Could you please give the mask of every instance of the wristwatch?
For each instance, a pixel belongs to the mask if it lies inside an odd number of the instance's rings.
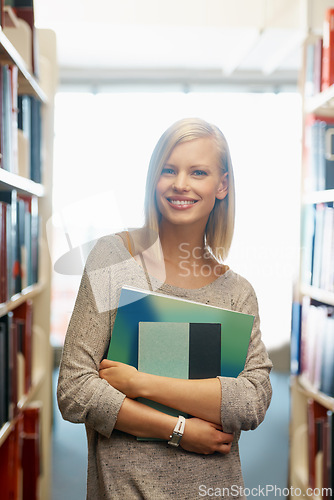
[[[172,435],[170,435],[170,439],[168,442],[169,445],[176,447],[180,446],[179,445],[184,432],[185,426],[185,417],[179,415],[177,423],[173,431]]]

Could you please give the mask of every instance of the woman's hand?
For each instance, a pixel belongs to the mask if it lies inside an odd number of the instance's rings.
[[[125,394],[128,398],[134,399],[140,396],[139,391],[141,374],[135,367],[119,362],[104,359],[100,364],[99,373],[100,378],[106,380],[109,384]]]
[[[233,434],[224,433],[221,426],[198,418],[190,418],[186,420],[184,433],[179,446],[188,451],[200,454],[212,454],[216,452],[223,454],[227,454],[230,452],[231,446],[234,436]]]

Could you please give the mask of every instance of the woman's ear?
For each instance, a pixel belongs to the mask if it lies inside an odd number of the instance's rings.
[[[216,198],[220,200],[224,199],[227,196],[228,192],[228,183],[229,185],[228,176],[228,172],[225,172],[221,178],[221,180],[216,194]]]

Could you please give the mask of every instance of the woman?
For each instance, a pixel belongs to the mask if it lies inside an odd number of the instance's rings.
[[[84,422],[87,430],[89,462],[88,466],[87,499],[124,498],[166,499],[171,497],[189,499],[220,493],[226,498],[244,498],[238,446],[240,431],[256,428],[263,419],[271,398],[269,375],[271,364],[261,340],[256,296],[250,284],[223,264],[231,243],[234,224],[234,191],[233,172],[226,140],[218,128],[198,119],[186,119],[175,123],[161,137],[151,158],[146,187],[146,224],[142,229],[101,239],[89,256],[66,338],[59,376],[58,399],[63,417],[74,422]],[[127,365],[102,359],[108,347],[116,313],[115,308],[123,285],[130,285],[254,315],[255,319],[244,371],[236,378],[221,377],[199,380],[180,380],[144,374]],[[133,400],[142,396],[195,416],[187,419],[179,434],[181,421]],[[158,437],[161,441],[138,441],[136,437]]]

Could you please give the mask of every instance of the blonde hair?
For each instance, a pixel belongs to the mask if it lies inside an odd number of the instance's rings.
[[[228,172],[228,195],[222,200],[217,199],[208,219],[205,232],[205,243],[207,248],[215,257],[220,262],[224,261],[228,254],[233,237],[235,213],[235,195],[233,170],[227,141],[218,127],[198,118],[187,118],[178,121],[169,127],[163,134],[157,143],[153,151],[149,165],[146,183],[145,206],[145,225],[158,233],[160,215],[156,201],[156,187],[163,168],[176,145],[185,142],[204,137],[211,137],[216,144],[222,174]]]

